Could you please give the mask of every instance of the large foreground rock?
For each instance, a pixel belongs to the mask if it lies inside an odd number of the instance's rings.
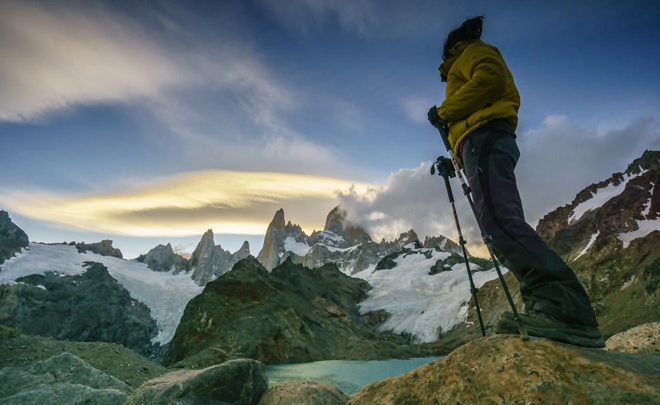
[[[606,350],[613,351],[618,351],[630,353],[649,353],[660,354],[660,322],[653,322],[648,324],[640,325],[629,330],[615,335],[609,338],[606,342]]]
[[[471,342],[457,349],[445,358],[428,364],[406,374],[371,384],[365,387],[347,402],[352,405],[393,404],[467,404],[486,403],[501,404],[528,403],[551,404],[607,404],[660,403],[660,357],[653,355],[630,354],[593,349],[586,349],[537,338],[525,342],[513,335],[497,335]]]
[[[274,386],[265,393],[260,400],[259,405],[345,405],[350,398],[334,386],[315,380],[291,380]]]
[[[91,403],[103,405],[123,404],[131,390],[127,384],[94,368],[81,359],[69,353],[63,353],[28,367],[5,367],[0,370],[0,403],[17,405],[24,404],[74,404]]]
[[[257,404],[261,397],[268,388],[268,382],[263,364],[257,361],[246,359],[239,359],[230,361],[201,370],[182,370],[173,372],[145,383],[131,396],[125,405],[152,404],[184,404],[188,405],[199,404],[237,404],[244,405]]]

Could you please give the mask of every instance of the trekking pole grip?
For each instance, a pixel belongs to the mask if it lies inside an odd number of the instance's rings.
[[[438,130],[440,134],[444,144],[447,151],[451,151],[452,149],[450,144],[448,140],[448,128],[446,123],[442,121],[439,121],[434,124],[434,127]]]

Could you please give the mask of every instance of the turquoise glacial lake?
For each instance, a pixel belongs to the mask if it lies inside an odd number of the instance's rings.
[[[304,380],[308,379],[319,380],[335,386],[344,393],[350,395],[357,393],[367,384],[406,373],[442,357],[425,357],[427,358],[395,359],[379,361],[355,361],[333,360],[305,363],[300,363],[273,365],[267,365],[265,369],[271,386],[290,380]]]

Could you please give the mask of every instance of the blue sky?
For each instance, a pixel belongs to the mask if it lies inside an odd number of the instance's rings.
[[[217,243],[234,252],[245,239],[257,255],[267,226],[277,209],[284,208],[286,219],[301,225],[308,234],[323,227],[327,213],[340,202],[376,238],[392,238],[412,228],[420,235],[456,235],[442,180],[428,174],[429,164],[444,152],[440,139],[425,117],[430,106],[442,103],[444,90],[437,71],[445,35],[468,17],[485,15],[483,39],[501,49],[522,96],[518,137],[522,154],[517,173],[528,221],[533,224],[554,208],[569,203],[582,188],[622,170],[646,149],[660,149],[660,27],[660,4],[656,1],[394,1],[390,0],[188,1],[0,1],[0,206],[37,242],[113,240],[129,259],[163,242],[190,252],[206,229],[213,229]],[[468,240],[478,239],[468,206],[461,200],[458,207]]]

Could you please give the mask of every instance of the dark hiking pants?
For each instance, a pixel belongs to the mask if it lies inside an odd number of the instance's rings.
[[[507,121],[497,120],[480,128],[466,138],[463,145],[462,154],[465,172],[470,186],[477,213],[486,233],[492,237],[491,247],[502,264],[512,271],[520,283],[520,289],[527,313],[534,311],[543,313],[565,322],[584,325],[596,326],[597,322],[587,294],[573,271],[541,238],[530,225],[526,223],[514,173],[514,169],[520,154],[513,131]]]

